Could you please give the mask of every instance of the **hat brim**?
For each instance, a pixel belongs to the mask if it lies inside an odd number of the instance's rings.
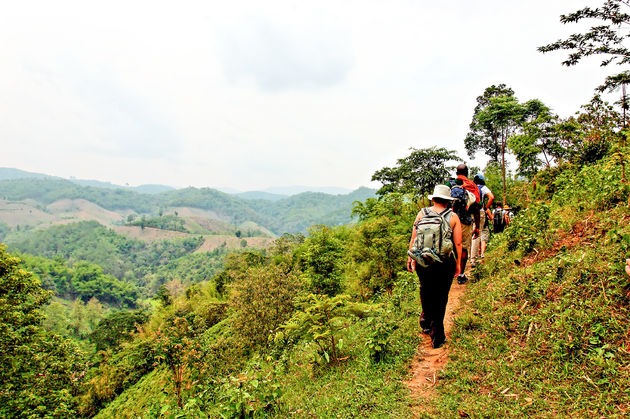
[[[437,194],[435,195],[429,195],[428,198],[429,200],[433,200],[433,198],[438,198],[447,200],[451,201],[455,201],[453,200],[457,199],[450,196],[446,196]]]

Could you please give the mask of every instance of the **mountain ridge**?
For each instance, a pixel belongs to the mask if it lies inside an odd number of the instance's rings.
[[[224,193],[212,188],[196,188],[192,187],[149,194],[126,189],[103,188],[95,186],[83,186],[68,180],[59,178],[34,176],[29,178],[17,178],[0,181],[0,197],[5,204],[31,200],[35,202],[26,203],[32,208],[22,208],[29,211],[38,210],[49,212],[48,206],[62,200],[84,200],[96,205],[105,210],[117,212],[122,220],[132,214],[152,216],[159,216],[170,209],[184,207],[203,209],[215,214],[211,217],[237,226],[246,222],[253,222],[277,234],[304,232],[313,224],[340,225],[350,223],[353,201],[362,201],[375,195],[375,191],[364,187],[358,189],[347,195],[332,195],[319,192],[306,192],[288,197],[274,200],[258,199],[248,199]],[[0,220],[8,224],[6,210],[0,214]]]

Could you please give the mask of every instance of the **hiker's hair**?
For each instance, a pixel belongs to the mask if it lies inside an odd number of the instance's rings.
[[[477,176],[475,176],[473,180],[475,184],[480,185],[485,185],[485,181],[481,179]]]
[[[451,202],[451,201],[446,199],[435,197],[433,197],[432,201],[435,203],[448,206]]]
[[[456,174],[458,175],[462,175],[468,177],[469,173],[469,171],[467,165],[462,163],[456,167]]]

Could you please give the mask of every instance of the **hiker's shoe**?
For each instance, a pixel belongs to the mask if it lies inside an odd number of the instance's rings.
[[[466,275],[459,275],[457,279],[459,285],[462,285],[468,282],[468,277],[467,279]]]
[[[441,339],[436,339],[432,341],[432,345],[434,349],[436,349],[442,347],[446,341],[445,337]]]

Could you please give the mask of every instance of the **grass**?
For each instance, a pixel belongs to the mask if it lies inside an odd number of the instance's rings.
[[[467,297],[468,303],[456,321],[452,336],[452,353],[450,362],[441,374],[435,401],[421,412],[427,417],[454,417],[458,415],[476,417],[619,417],[630,415],[630,375],[629,282],[622,270],[629,243],[628,210],[623,205],[602,213],[587,212],[566,214],[566,210],[551,211],[549,226],[559,226],[544,240],[539,240],[531,253],[525,255],[522,250],[508,251],[505,238],[494,237],[484,263],[474,273],[475,281],[470,284]]]
[[[303,342],[270,355],[255,355],[238,371],[228,376],[219,376],[205,382],[206,398],[195,396],[199,401],[194,410],[180,410],[176,407],[168,371],[161,369],[154,371],[125,391],[99,413],[98,418],[115,417],[236,417],[234,410],[239,408],[238,404],[255,407],[250,417],[287,417],[306,418],[321,417],[340,418],[363,417],[371,418],[412,417],[412,403],[409,397],[409,389],[403,384],[408,374],[408,362],[413,356],[419,342],[417,326],[419,311],[417,285],[413,274],[403,274],[401,285],[391,296],[386,294],[376,298],[388,311],[388,319],[399,327],[390,335],[390,348],[382,362],[373,362],[365,345],[367,338],[373,332],[369,319],[349,319],[346,327],[338,337],[344,341],[340,351],[341,361],[335,365],[324,362],[313,343]],[[268,396],[277,385],[279,391],[276,397]],[[261,407],[267,400],[272,402],[271,408],[265,409]],[[220,337],[220,333],[209,338],[208,344]]]

